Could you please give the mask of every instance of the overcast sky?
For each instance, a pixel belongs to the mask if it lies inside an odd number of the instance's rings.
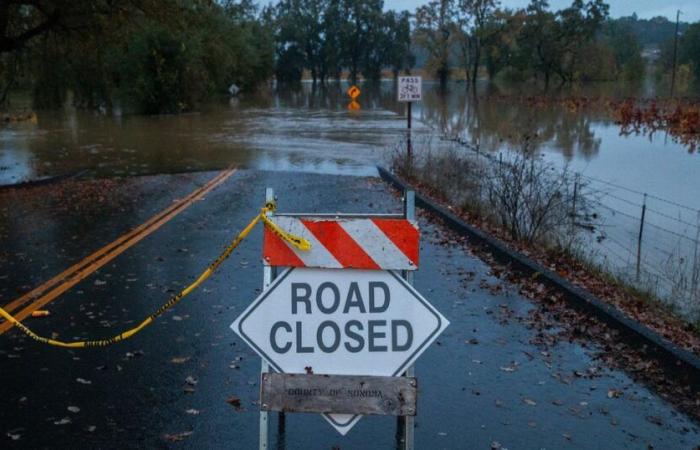
[[[657,16],[664,16],[675,21],[676,10],[680,9],[682,13],[681,20],[691,22],[695,22],[700,20],[700,0],[610,0],[607,2],[610,6],[610,13],[612,17],[628,16],[636,12],[640,18],[649,18]],[[407,9],[412,11],[419,5],[427,3],[427,0],[385,0],[385,9],[391,9],[402,10]],[[501,0],[501,6],[513,8],[526,6],[529,2],[528,0]],[[559,9],[571,5],[571,0],[550,0],[550,4],[553,9]]]

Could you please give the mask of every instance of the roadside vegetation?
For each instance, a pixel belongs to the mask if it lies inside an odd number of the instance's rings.
[[[396,173],[448,207],[474,225],[488,232],[603,299],[612,303],[634,318],[651,327],[669,339],[700,355],[700,286],[697,272],[700,268],[700,256],[696,254],[694,261],[683,261],[687,267],[678,267],[677,259],[670,259],[659,270],[668,270],[676,274],[672,290],[664,295],[647,288],[647,284],[630,278],[607,264],[590,250],[592,241],[605,238],[604,234],[596,233],[600,223],[599,199],[605,195],[567,168],[554,166],[532,152],[529,139],[523,136],[520,150],[506,153],[499,157],[474,153],[455,142],[433,142],[431,137],[417,143],[409,159],[404,141],[397,144],[391,159],[391,166]]]

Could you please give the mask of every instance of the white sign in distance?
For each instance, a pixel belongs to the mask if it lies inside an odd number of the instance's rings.
[[[422,100],[422,78],[418,76],[400,76],[398,79],[398,102],[414,102]]]
[[[295,268],[284,271],[236,320],[230,327],[279,373],[304,373],[311,371],[316,374],[399,376],[415,361],[450,323],[410,285],[395,272],[376,270]],[[324,414],[325,418],[344,436],[362,416],[343,414]]]

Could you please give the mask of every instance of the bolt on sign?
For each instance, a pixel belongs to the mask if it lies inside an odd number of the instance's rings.
[[[398,80],[398,102],[414,102],[422,100],[422,78],[418,76],[401,76]]]
[[[288,267],[232,324],[232,329],[280,374],[301,374],[310,373],[326,375],[400,377],[450,323],[398,273],[417,270],[419,262],[419,233],[416,223],[405,219],[351,218],[333,220],[301,217],[280,216],[272,218],[282,229],[307,239],[311,244],[311,251],[298,250],[266,228],[264,236],[263,255],[265,265]],[[360,420],[362,411],[373,411],[367,404],[356,413],[348,412],[347,405],[323,414],[337,431],[344,435]],[[327,392],[348,392],[365,396],[361,389],[336,387]],[[318,386],[301,392],[320,393],[324,391]],[[381,390],[375,389],[366,396],[383,395]],[[330,395],[324,394],[323,399],[327,402]]]
[[[361,94],[361,91],[357,86],[353,85],[348,89],[347,93],[352,100],[356,100]]]

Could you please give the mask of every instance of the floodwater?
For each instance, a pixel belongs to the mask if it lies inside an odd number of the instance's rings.
[[[335,84],[326,89],[313,89],[308,82],[294,89],[269,89],[261,93],[205,105],[201,112],[168,116],[106,115],[67,108],[57,112],[40,112],[37,123],[18,123],[0,127],[0,185],[74,173],[98,176],[120,176],[219,169],[233,164],[253,169],[286,170],[355,175],[376,175],[375,165],[385,163],[405,138],[405,105],[395,101],[395,83],[388,80],[377,85],[361,85],[360,111],[348,109],[347,84]],[[537,150],[548,160],[580,174],[592,190],[605,193],[599,214],[603,218],[594,250],[625,274],[634,274],[642,205],[647,204],[642,263],[656,273],[650,283],[665,283],[661,290],[675,289],[678,267],[693,259],[695,266],[685,268],[697,272],[700,208],[700,155],[661,131],[651,135],[624,135],[609,111],[596,105],[571,109],[564,101],[533,104],[532,100],[545,94],[538,87],[481,85],[474,96],[463,83],[452,83],[442,92],[435,83],[424,83],[424,101],[413,106],[415,149],[419,152],[426,142],[441,142],[440,137],[457,137],[490,154],[521,148],[522,136],[529,135]],[[622,99],[630,96],[653,97],[655,87],[649,84],[623,88],[611,83],[548,92],[547,98]],[[699,294],[696,281],[689,298]]]
[[[405,125],[405,107],[394,100],[394,84],[388,81],[376,86],[362,86],[361,111],[349,111],[345,84],[314,90],[309,83],[295,89],[273,90],[204,106],[201,112],[171,116],[105,115],[68,108],[58,112],[40,112],[37,123],[17,123],[0,127],[0,185],[86,170],[95,175],[122,175],[152,173],[166,173],[219,168],[232,164],[265,169],[290,169],[332,173],[373,174],[373,166],[384,162],[402,136]],[[413,113],[416,134],[428,129],[451,136],[462,135],[486,151],[497,152],[507,148],[519,148],[522,135],[535,136],[536,147],[550,159],[583,174],[700,209],[700,156],[664,133],[624,136],[609,114],[597,108],[583,108],[572,112],[566,105],[551,104],[544,108],[513,99],[541,94],[534,86],[500,88],[493,85],[480,86],[476,97],[469,93],[465,84],[453,83],[442,93],[435,84],[424,83],[424,102],[415,105]],[[648,86],[622,89],[613,85],[597,85],[549,93],[552,97],[623,98],[631,95],[648,96],[654,93]]]
[[[375,164],[383,160],[382,155],[401,135],[404,123],[381,102],[389,93],[382,89],[366,92],[361,111],[355,112],[347,110],[347,96],[337,87],[326,92],[312,91],[309,85],[303,85],[300,89],[246,96],[226,102],[205,105],[202,112],[169,116],[103,115],[70,109],[64,111],[41,113],[37,124],[25,123],[12,124],[0,130],[0,185],[49,176],[61,175],[85,170],[99,176],[181,172],[185,171],[217,169],[233,164],[250,168],[294,170],[362,175],[373,174]]]
[[[363,86],[359,111],[349,111],[345,84],[315,90],[306,82],[296,89],[272,90],[231,100],[205,105],[201,112],[168,116],[106,115],[67,108],[57,112],[40,112],[37,123],[17,123],[0,127],[0,185],[86,170],[97,175],[164,173],[220,168],[230,164],[269,169],[288,169],[365,174],[375,165],[386,161],[385,157],[400,139],[405,128],[405,108],[394,99],[394,84],[388,81],[376,86]],[[452,83],[444,93],[434,83],[424,83],[424,102],[414,105],[414,127],[419,134],[425,127],[450,136],[463,135],[484,150],[495,152],[508,148],[519,148],[522,135],[535,136],[536,147],[554,161],[569,164],[572,170],[641,191],[700,208],[700,200],[695,194],[700,186],[700,157],[662,131],[649,135],[622,135],[610,114],[597,108],[584,108],[574,111],[555,103],[543,108],[518,99],[541,94],[533,86],[500,88],[493,85],[481,85],[475,98],[464,83]],[[598,85],[549,93],[549,97],[622,98],[632,95],[650,96],[649,87],[621,89],[613,85]]]

